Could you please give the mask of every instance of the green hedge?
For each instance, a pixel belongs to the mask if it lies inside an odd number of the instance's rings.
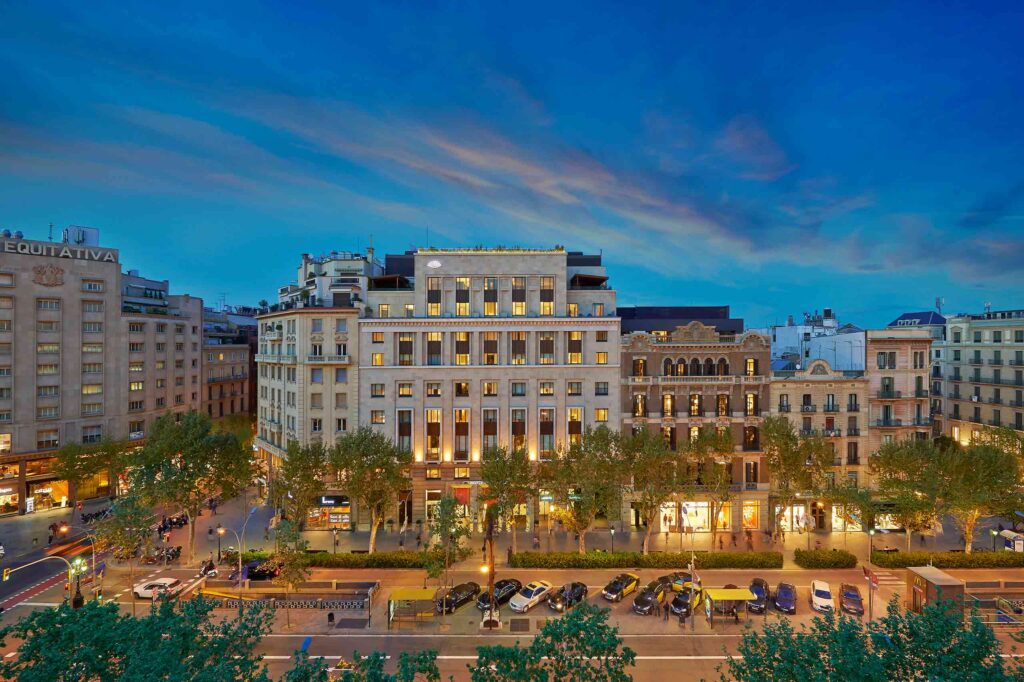
[[[872,555],[872,563],[883,568],[904,568],[914,566],[926,566],[930,563],[937,568],[951,569],[964,568],[1024,568],[1024,553],[1004,551],[977,551],[970,554],[959,552],[930,552],[926,551],[898,552],[893,553],[874,551]]]
[[[842,569],[855,568],[858,563],[856,556],[844,550],[819,549],[811,550],[804,550],[796,548],[794,558],[796,564],[802,568],[809,569]]]
[[[307,555],[307,565],[312,568],[385,568],[416,569],[425,568],[433,557],[441,557],[440,553],[417,551],[385,551],[368,554],[313,552]],[[254,560],[267,560],[271,553],[249,551],[243,555],[243,562]],[[464,548],[453,558],[453,562],[466,558],[470,551]]]
[[[661,552],[644,555],[638,552],[589,552],[583,555],[576,552],[521,552],[513,556],[511,566],[517,568],[560,569],[641,568],[653,568],[682,570],[690,563],[690,552],[674,553]],[[778,569],[783,567],[783,555],[778,552],[695,552],[697,569],[735,568]]]

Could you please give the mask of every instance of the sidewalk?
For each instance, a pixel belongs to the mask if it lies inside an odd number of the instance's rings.
[[[24,515],[14,515],[0,518],[0,540],[5,548],[5,563],[38,548],[47,547],[48,527],[54,523],[72,523],[72,507],[67,507],[35,512]],[[109,506],[110,500],[105,497],[83,502],[85,513],[94,512]],[[80,525],[78,512],[74,515],[75,525]]]

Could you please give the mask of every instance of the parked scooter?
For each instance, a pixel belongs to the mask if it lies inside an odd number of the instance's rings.
[[[218,571],[212,559],[202,565],[199,572],[196,576],[196,578],[216,578],[218,575]]]

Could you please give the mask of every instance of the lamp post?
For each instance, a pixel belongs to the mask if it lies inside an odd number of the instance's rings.
[[[868,563],[870,564],[872,559],[873,551],[873,538],[875,534],[875,528],[871,527],[868,532],[869,536],[869,548]]]
[[[990,529],[990,533],[992,537],[992,547],[993,551],[997,551],[997,545],[996,547],[997,542],[998,532],[995,528]]]
[[[216,529],[217,533],[218,546],[217,559],[218,565],[222,560],[222,548],[221,539],[225,532],[225,530],[221,524],[218,524]],[[241,554],[239,551],[239,555]]]
[[[74,526],[63,522],[58,529],[61,534],[66,535],[70,529],[76,529],[84,532],[86,536],[92,543],[92,550],[91,554],[93,583],[95,587],[97,583],[96,562],[96,537],[94,533],[88,529],[80,526]]]
[[[614,555],[615,550],[614,543],[615,533],[615,529],[613,526],[610,530],[611,542],[611,551]]]
[[[217,530],[218,538],[218,562],[220,559],[220,539],[227,531],[231,531],[235,536],[239,546],[237,567],[238,573],[239,612],[242,612],[241,586],[242,588],[242,564],[241,537],[237,532],[232,529],[223,527],[222,525],[218,524]]]
[[[332,528],[333,542],[333,553],[337,555],[338,537],[338,528]]]

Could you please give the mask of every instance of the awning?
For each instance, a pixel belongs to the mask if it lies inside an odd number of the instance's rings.
[[[398,588],[393,591],[388,599],[391,601],[433,601],[436,591],[433,589],[411,588]]]
[[[744,601],[757,599],[749,588],[704,588],[704,594],[709,597],[715,602],[730,601]]]
[[[453,487],[453,494],[457,502],[461,505],[469,505],[470,501],[470,487]]]

